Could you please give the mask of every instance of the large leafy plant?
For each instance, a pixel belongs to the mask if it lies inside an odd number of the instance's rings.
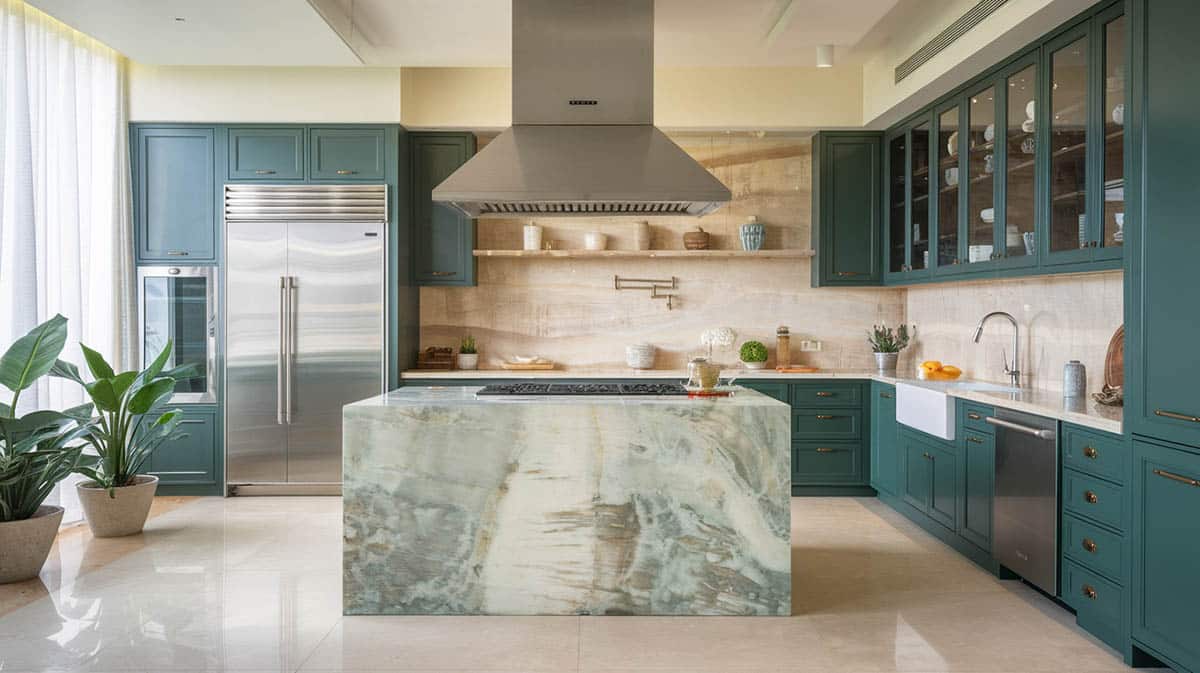
[[[23,520],[33,516],[57,483],[74,471],[85,467],[90,458],[82,455],[84,440],[92,430],[92,405],[86,404],[61,412],[49,410],[34,411],[17,419],[15,414],[21,394],[52,369],[65,344],[67,333],[67,319],[57,314],[13,343],[0,359],[0,384],[13,393],[10,404],[0,403],[0,522]]]
[[[99,413],[94,428],[86,436],[99,458],[95,465],[79,466],[76,470],[107,490],[115,498],[115,488],[131,485],[155,449],[165,441],[184,436],[177,432],[182,413],[177,409],[165,411],[147,423],[148,416],[160,410],[169,400],[178,381],[198,376],[198,369],[193,365],[186,365],[163,371],[171,352],[173,343],[169,342],[145,370],[116,373],[100,353],[80,344],[85,360],[94,380],[86,383],[75,365],[58,359],[50,374],[77,382],[85,389]]]

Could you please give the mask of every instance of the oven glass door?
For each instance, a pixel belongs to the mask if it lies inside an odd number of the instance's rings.
[[[201,374],[197,377],[177,382],[173,402],[215,402],[214,364],[215,360],[216,310],[214,296],[213,268],[209,267],[141,267],[139,271],[139,293],[142,366],[149,364],[170,342],[171,348],[165,369],[194,363]]]

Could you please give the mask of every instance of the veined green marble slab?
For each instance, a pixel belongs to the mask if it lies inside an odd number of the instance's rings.
[[[727,399],[694,400],[678,397],[588,397],[474,398],[475,388],[436,389],[409,387],[344,407],[344,610],[346,614],[475,614],[790,615],[790,407],[746,389]]]

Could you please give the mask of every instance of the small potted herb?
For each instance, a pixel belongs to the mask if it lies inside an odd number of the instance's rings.
[[[896,372],[898,364],[899,352],[909,345],[910,333],[908,326],[902,324],[893,329],[884,325],[875,325],[868,335],[875,357],[878,371],[883,372]],[[915,325],[912,329],[912,333],[915,334]]]
[[[768,357],[768,351],[766,347],[762,342],[756,341],[747,341],[741,345],[739,352],[740,360],[747,369],[761,369],[765,367]]]
[[[459,370],[476,370],[478,366],[478,355],[475,338],[470,335],[466,335],[461,340],[459,353],[457,356],[457,362]]]

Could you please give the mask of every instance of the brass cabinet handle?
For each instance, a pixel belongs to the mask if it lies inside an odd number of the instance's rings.
[[[1093,446],[1088,446],[1083,448],[1083,455],[1090,459],[1096,459],[1098,456],[1098,452]]]
[[[429,273],[431,276],[440,277],[444,277],[453,276],[458,273],[454,271],[433,271]]]
[[[1092,586],[1084,584],[1082,588],[1082,594],[1087,598],[1092,600],[1096,600],[1097,596],[1096,590]]]
[[[275,174],[276,172],[275,170],[267,169],[259,169],[254,171],[256,175],[266,175]]]
[[[336,171],[336,175],[350,175],[355,174],[359,171],[354,170],[344,169],[340,169]]]
[[[894,395],[888,394],[890,393],[881,392],[879,397],[886,399],[892,399]]]
[[[1195,487],[1200,487],[1200,481],[1179,475],[1159,469],[1154,469],[1153,473],[1159,476]]]
[[[982,416],[979,414],[971,412],[967,413],[967,417],[973,420],[981,420]]]
[[[831,420],[835,418],[835,416],[831,415],[830,415],[819,414],[814,417],[819,420]]]
[[[1200,417],[1177,413],[1159,409],[1154,412],[1157,416],[1197,423],[1200,423]]]
[[[974,443],[978,443],[982,444],[983,440],[979,438],[971,436],[966,436],[966,440]]]
[[[816,393],[816,396],[824,398],[833,397],[835,393],[829,392],[821,391]]]
[[[1087,503],[1094,504],[1098,503],[1098,498],[1097,494],[1090,490],[1083,493],[1083,498]]]
[[[1086,551],[1093,554],[1097,552],[1097,544],[1092,540],[1088,538],[1084,538],[1082,541],[1082,548]]]
[[[861,275],[861,272],[847,271],[840,271],[835,274],[840,277],[845,277]]]
[[[169,256],[188,256],[190,253],[187,251],[174,250],[170,250],[165,253]]]
[[[815,452],[822,453],[833,453],[838,451],[834,448],[824,447],[817,447]]]

